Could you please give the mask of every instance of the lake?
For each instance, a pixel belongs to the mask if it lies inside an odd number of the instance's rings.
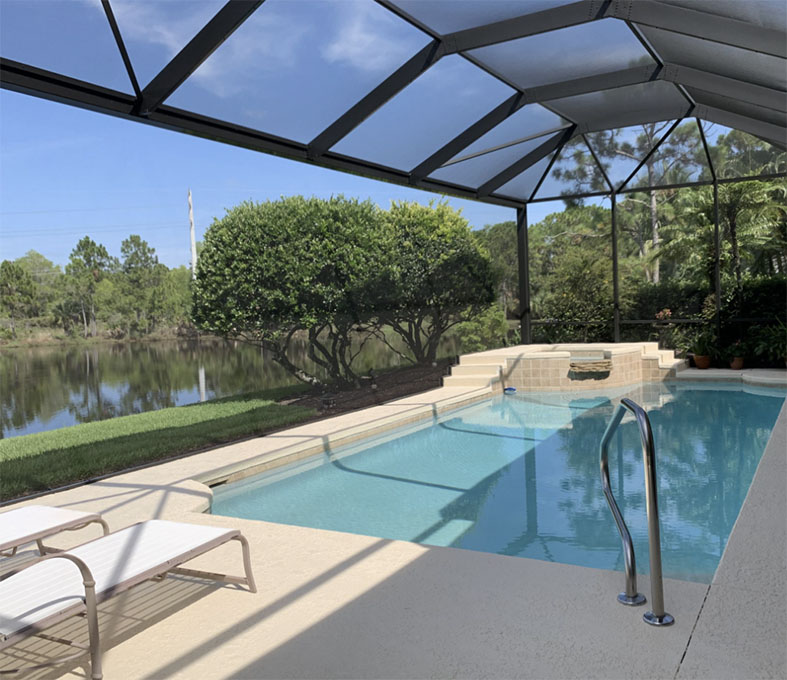
[[[257,347],[209,338],[200,340],[190,340],[7,349],[0,351],[0,403],[2,410],[2,437],[6,438],[120,416],[297,383],[295,379]],[[373,340],[366,343],[355,365],[360,372],[390,368],[402,363],[401,358],[381,342]],[[307,366],[305,342],[295,347],[292,358]],[[444,340],[442,355],[455,354],[453,343]]]

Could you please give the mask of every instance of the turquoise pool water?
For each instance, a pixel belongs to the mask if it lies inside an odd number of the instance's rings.
[[[624,568],[619,537],[603,495],[599,475],[599,442],[614,409],[612,400],[627,395],[648,410],[656,443],[664,575],[670,577],[710,583],[787,392],[781,390],[718,384],[659,383],[592,394],[518,393],[454,411],[435,421],[402,429],[267,474],[215,489],[212,513],[609,569]],[[642,458],[638,430],[628,414],[610,448],[611,485],[635,542],[638,572],[648,573],[648,554]]]

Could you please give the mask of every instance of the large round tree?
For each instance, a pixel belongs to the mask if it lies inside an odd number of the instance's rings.
[[[394,202],[385,216],[390,232],[392,266],[387,273],[390,278],[384,289],[385,297],[381,302],[380,319],[400,336],[417,362],[432,362],[436,359],[440,340],[446,331],[463,320],[485,311],[495,298],[498,278],[487,252],[473,235],[466,220],[445,202],[426,206],[413,202]]]
[[[348,384],[357,380],[351,365],[365,338],[371,334],[370,322],[374,320],[379,277],[386,260],[387,238],[379,210],[373,203],[337,197],[326,200],[296,196],[265,203],[244,202],[213,223],[207,232],[198,265],[194,293],[194,321],[202,330],[260,345],[271,352],[272,358],[300,379],[310,383],[322,382],[315,372],[291,362],[289,350],[294,336],[300,331],[307,336],[309,357],[333,383]]]

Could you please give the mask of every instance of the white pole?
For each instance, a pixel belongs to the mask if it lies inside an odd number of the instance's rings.
[[[191,255],[191,260],[192,278],[195,280],[196,276],[197,256],[195,234],[195,229],[193,213],[192,196],[190,189],[188,191],[189,221],[190,221],[190,233]]]
[[[200,402],[206,402],[206,381],[205,370],[204,365],[200,364],[198,368],[198,374],[199,394]]]

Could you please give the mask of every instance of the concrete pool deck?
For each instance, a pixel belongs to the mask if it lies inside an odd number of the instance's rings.
[[[222,480],[250,467],[261,468],[293,447],[302,456],[322,445],[359,437],[361,433],[427,417],[466,402],[490,397],[491,388],[444,387],[433,391],[113,477],[29,501],[102,513],[113,530],[152,517],[240,528],[250,541],[258,594],[181,577],[146,583],[100,606],[106,678],[613,678],[761,678],[787,676],[787,404],[783,407],[717,571],[711,585],[665,580],[665,608],[677,618],[675,626],[657,630],[641,622],[645,608],[625,608],[614,599],[623,586],[622,573],[342,533],[202,514],[211,499],[211,489],[196,480]],[[62,655],[61,646],[32,637],[0,654],[0,669]],[[227,546],[195,561],[195,566],[215,571],[238,571],[238,552]],[[36,678],[85,678],[85,666],[70,664],[25,675]],[[84,621],[76,617],[46,631],[86,641]],[[89,528],[61,539],[63,548],[94,537],[98,532]],[[708,372],[685,370],[679,378],[701,378]],[[649,596],[648,578],[640,575],[640,590]],[[785,370],[762,377],[787,376]]]

